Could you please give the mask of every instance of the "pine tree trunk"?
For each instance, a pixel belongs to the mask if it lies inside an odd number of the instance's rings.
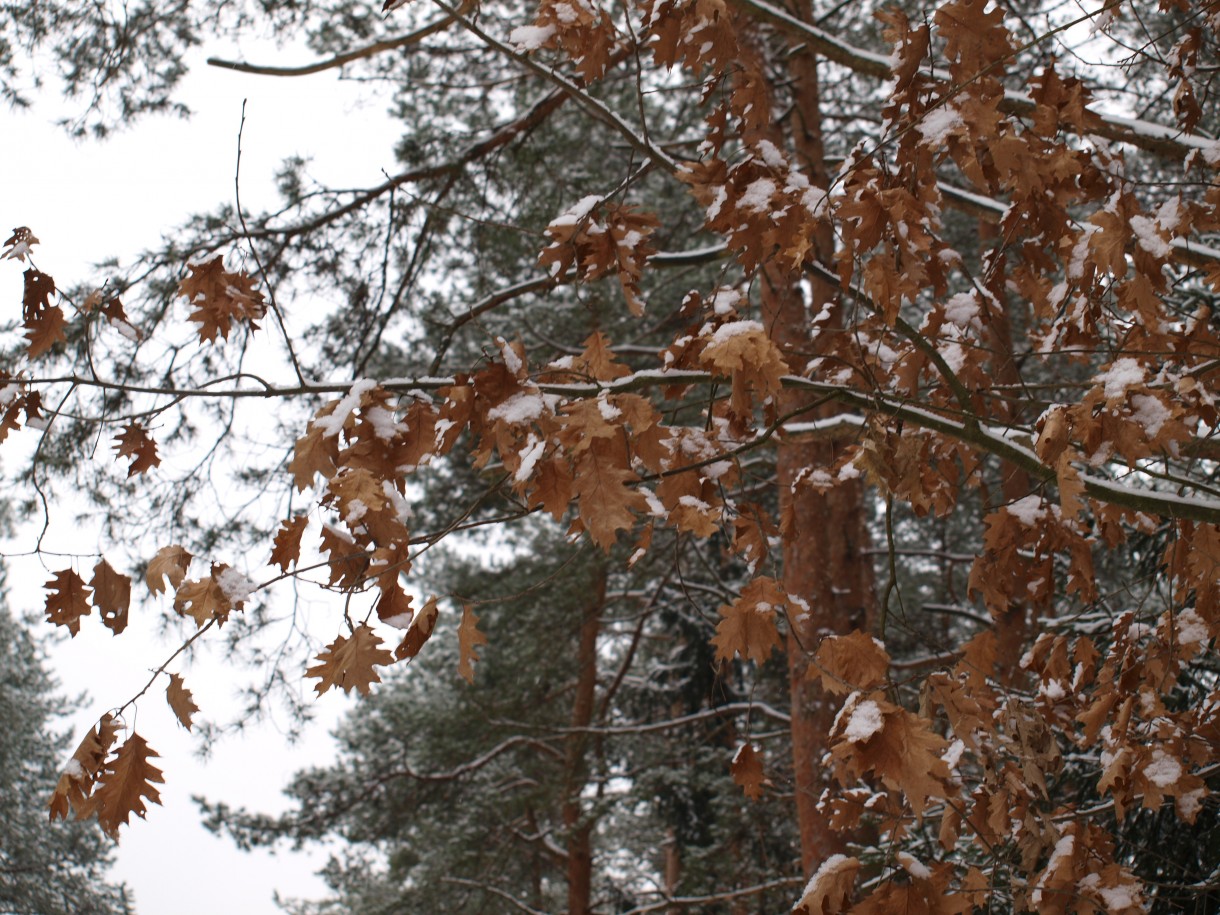
[[[591,910],[592,880],[592,819],[586,816],[580,799],[588,777],[587,751],[590,744],[589,734],[574,730],[567,740],[565,752],[565,790],[562,816],[567,838],[568,915],[587,915]],[[572,711],[571,724],[574,729],[588,728],[592,724],[597,680],[597,642],[605,599],[606,577],[603,569],[598,575],[594,591],[595,597],[581,621],[577,653],[578,672]]]
[[[843,849],[844,837],[831,830],[827,819],[817,809],[817,802],[827,784],[821,760],[829,745],[827,740],[836,712],[836,703],[809,674],[809,658],[823,636],[867,627],[873,612],[873,571],[869,556],[864,487],[859,480],[846,482],[821,495],[807,486],[793,490],[801,471],[811,467],[830,467],[842,445],[833,441],[787,441],[777,446],[777,481],[784,537],[782,558],[785,590],[809,603],[808,614],[793,613],[788,641],[794,775],[802,864],[808,877],[824,859]],[[817,348],[810,339],[811,317],[827,306],[840,311],[835,289],[819,279],[802,281],[777,269],[768,269],[762,285],[763,314],[772,339],[785,354],[792,370],[800,372]],[[805,48],[793,48],[788,62],[796,104],[787,123],[791,146],[811,183],[824,189],[829,186],[824,160],[818,77],[815,56]],[[834,237],[828,223],[815,241],[811,256],[829,266],[834,252]],[[784,391],[779,406],[783,414],[810,403],[810,396],[798,391]],[[806,21],[812,20],[808,3],[798,0],[793,13]],[[829,405],[801,417],[807,419],[834,414],[837,410]]]

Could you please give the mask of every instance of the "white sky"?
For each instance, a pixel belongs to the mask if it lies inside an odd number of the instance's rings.
[[[236,143],[243,99],[247,99],[242,164],[242,199],[248,210],[273,202],[272,175],[284,157],[299,155],[312,158],[311,174],[352,186],[377,183],[394,165],[390,149],[398,133],[381,100],[368,98],[368,85],[338,81],[334,73],[291,79],[246,76],[204,66],[207,53],[259,62],[302,63],[311,59],[307,51],[215,45],[199,53],[181,97],[196,112],[191,120],[150,118],[102,143],[72,141],[53,123],[63,109],[55,98],[45,98],[30,112],[0,112],[0,230],[29,225],[42,243],[34,251],[39,266],[65,288],[90,276],[89,265],[112,255],[124,259],[149,246],[191,214],[232,201]],[[271,893],[300,898],[321,896],[325,884],[312,874],[325,860],[324,854],[244,854],[200,827],[192,794],[272,813],[287,806],[279,792],[294,771],[312,763],[326,765],[334,750],[327,732],[348,703],[334,690],[319,699],[319,715],[301,744],[291,748],[273,725],[262,725],[244,737],[224,740],[206,763],[195,757],[193,739],[174,722],[160,684],[139,702],[137,729],[160,754],[166,782],[147,819],[123,830],[114,876],[129,883],[140,915],[261,915],[278,912]],[[93,618],[86,618],[80,637],[51,646],[52,667],[69,695],[87,691],[91,698],[74,723],[75,739],[108,706],[125,702],[175,646],[153,637],[147,603],[134,610],[128,631],[116,639]],[[15,612],[41,611],[47,567],[27,555],[35,535],[26,530],[0,547],[9,569],[10,605]],[[203,714],[222,721],[233,717],[232,690],[240,680],[212,654],[184,671]],[[0,299],[13,315],[20,309],[22,264],[1,262]],[[15,464],[13,448],[30,447],[32,433],[21,433],[5,442],[0,458]],[[82,542],[82,552],[95,552],[97,542]]]

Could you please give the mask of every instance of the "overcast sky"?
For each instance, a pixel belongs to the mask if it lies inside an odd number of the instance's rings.
[[[71,141],[53,122],[66,110],[55,98],[45,98],[30,112],[0,112],[0,230],[29,225],[42,243],[34,250],[38,265],[64,288],[93,276],[90,265],[113,255],[125,260],[195,213],[233,200],[235,152],[243,99],[247,100],[242,163],[242,200],[248,210],[273,202],[271,179],[278,164],[291,154],[313,158],[312,173],[351,186],[376,183],[392,167],[391,150],[396,131],[380,99],[369,99],[367,85],[339,82],[334,73],[294,79],[245,76],[204,66],[206,53],[288,64],[307,62],[308,52],[247,45],[240,49],[215,44],[199,54],[181,97],[196,112],[189,121],[152,117],[102,143]],[[193,739],[175,724],[159,688],[139,702],[138,730],[163,757],[159,762],[166,775],[161,807],[152,807],[148,819],[123,830],[115,875],[133,888],[140,915],[262,915],[281,911],[270,900],[275,890],[288,897],[317,897],[325,886],[313,873],[326,856],[243,854],[201,828],[191,794],[269,812],[286,806],[278,792],[295,770],[310,763],[326,764],[334,751],[327,734],[348,701],[335,689],[318,700],[319,716],[301,745],[289,747],[273,723],[242,738],[223,741],[206,764],[195,758]],[[53,666],[67,693],[89,692],[90,700],[74,723],[75,741],[104,708],[125,701],[173,648],[152,635],[152,622],[138,615],[154,608],[146,602],[133,612],[130,629],[116,640],[99,625],[85,625],[76,639],[56,643],[45,629]],[[40,611],[48,568],[27,553],[34,536],[28,529],[0,546],[9,568],[10,601],[15,611]],[[232,690],[237,678],[214,655],[186,670],[198,704],[222,719],[232,712]],[[20,308],[22,264],[0,263],[0,293],[12,315]],[[24,432],[6,442],[0,458],[12,467],[15,448],[32,447],[34,432]],[[97,551],[94,542],[79,545],[83,553]]]

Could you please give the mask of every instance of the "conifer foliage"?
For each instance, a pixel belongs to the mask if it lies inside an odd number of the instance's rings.
[[[1215,841],[1220,704],[1213,643],[1220,630],[1220,491],[1216,490],[1220,259],[1220,147],[1208,107],[1220,12],[1192,0],[1121,4],[1079,15],[953,0],[930,10],[878,9],[874,23],[830,32],[810,3],[739,0],[542,1],[535,9],[419,0],[319,35],[365,40],[404,21],[402,34],[346,51],[317,68],[373,63],[387,47],[424,64],[401,113],[427,108],[400,151],[404,169],[367,191],[305,191],[298,168],[285,171],[286,209],[224,228],[201,223],[183,261],[155,263],[147,289],[122,279],[94,291],[65,295],[35,261],[32,229],[16,228],[3,251],[23,274],[20,355],[0,377],[0,437],[23,430],[40,441],[27,477],[50,524],[61,510],[53,482],[106,462],[113,525],[164,539],[56,565],[45,598],[48,621],[73,633],[98,621],[119,634],[141,606],[183,616],[186,641],[257,630],[289,577],[343,595],[330,642],[300,667],[317,689],[372,694],[387,674],[455,639],[454,673],[477,684],[500,640],[538,634],[487,630],[485,610],[454,592],[420,599],[425,553],[446,538],[547,517],[623,571],[670,553],[735,570],[690,597],[710,623],[703,663],[723,677],[759,675],[775,655],[787,660],[792,761],[778,764],[749,738],[723,746],[723,769],[751,803],[786,788],[799,829],[799,861],[774,862],[777,875],[803,871],[788,903],[809,914],[995,910],[1122,913],[1215,904],[1214,858],[1160,856],[1155,839]],[[131,701],[87,734],[53,796],[51,814],[95,815],[110,834],[156,799],[161,773],[144,736],[122,729]],[[560,801],[571,911],[588,911],[589,830],[579,781]],[[1140,121],[1106,93],[1104,61],[1135,32],[1153,98]],[[210,527],[190,481],[212,473],[264,493],[227,509],[241,523]],[[967,551],[970,572],[928,598],[915,544],[936,561]],[[239,411],[252,400],[275,404],[287,440],[274,458]],[[291,301],[322,289],[345,294],[345,305],[304,329]],[[202,714],[169,661],[157,671],[183,724]],[[573,732],[589,727],[599,681],[575,674]],[[640,879],[628,909],[643,912],[681,903]],[[275,354],[275,374],[256,373],[245,357],[258,345]],[[570,650],[595,654],[600,632],[591,621]],[[1070,65],[1052,54],[1069,39],[1089,49]],[[881,558],[875,570],[862,534],[871,525]],[[87,458],[80,441],[111,439]],[[957,622],[927,626],[939,607]],[[270,557],[236,569],[235,555]]]

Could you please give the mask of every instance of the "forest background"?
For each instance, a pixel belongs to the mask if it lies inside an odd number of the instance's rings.
[[[1208,133],[1215,14],[1208,6],[1108,6],[1092,42],[1063,44],[1100,14],[951,2],[934,13],[779,7],[663,4],[623,11],[552,2],[528,25],[515,9],[446,9],[344,61],[398,86],[403,171],[370,191],[317,188],[292,164],[278,180],[286,209],[198,220],[135,275],[59,299],[48,274],[26,270],[22,322],[30,372],[6,387],[5,427],[41,429],[53,393],[62,403],[31,464],[35,516],[72,486],[109,507],[103,538],[133,576],[85,554],[55,565],[45,604],[50,620],[75,632],[91,613],[117,635],[126,627],[132,584],[173,595],[187,649],[210,634],[265,677],[251,703],[296,702],[287,659],[313,654],[316,688],[367,691],[383,667],[409,667],[347,724],[344,764],[299,779],[300,810],[276,819],[211,807],[212,820],[246,844],[341,835],[348,843],[329,875],[342,910],[511,904],[531,910],[775,909],[964,911],[976,906],[1110,912],[1206,904],[1214,888],[1215,667],[1216,505],[1211,484],[1214,248],[1216,143]],[[86,736],[51,800],[54,812],[94,815],[112,833],[154,798],[159,775],[132,723],[134,696]],[[341,632],[325,649],[277,608],[248,551],[275,538],[271,559],[286,576],[346,595]],[[113,96],[134,115],[175,77],[172,28],[197,26],[178,8],[147,14],[138,93]],[[377,15],[288,6],[263,11],[309,29],[317,52],[347,51],[385,28]],[[297,379],[272,390],[283,426],[280,443],[237,413],[264,381],[231,372],[270,352]],[[516,557],[491,575],[436,545],[461,527],[495,531],[483,544]],[[198,710],[169,661],[153,677],[185,727]],[[1094,115],[1087,92],[1138,107],[1141,122]],[[97,443],[111,434],[120,462],[98,478]],[[15,230],[7,254],[24,263],[37,241]],[[178,293],[190,300],[192,331],[167,309]],[[393,653],[379,647],[392,629],[405,630]],[[101,95],[134,74],[117,67]]]

